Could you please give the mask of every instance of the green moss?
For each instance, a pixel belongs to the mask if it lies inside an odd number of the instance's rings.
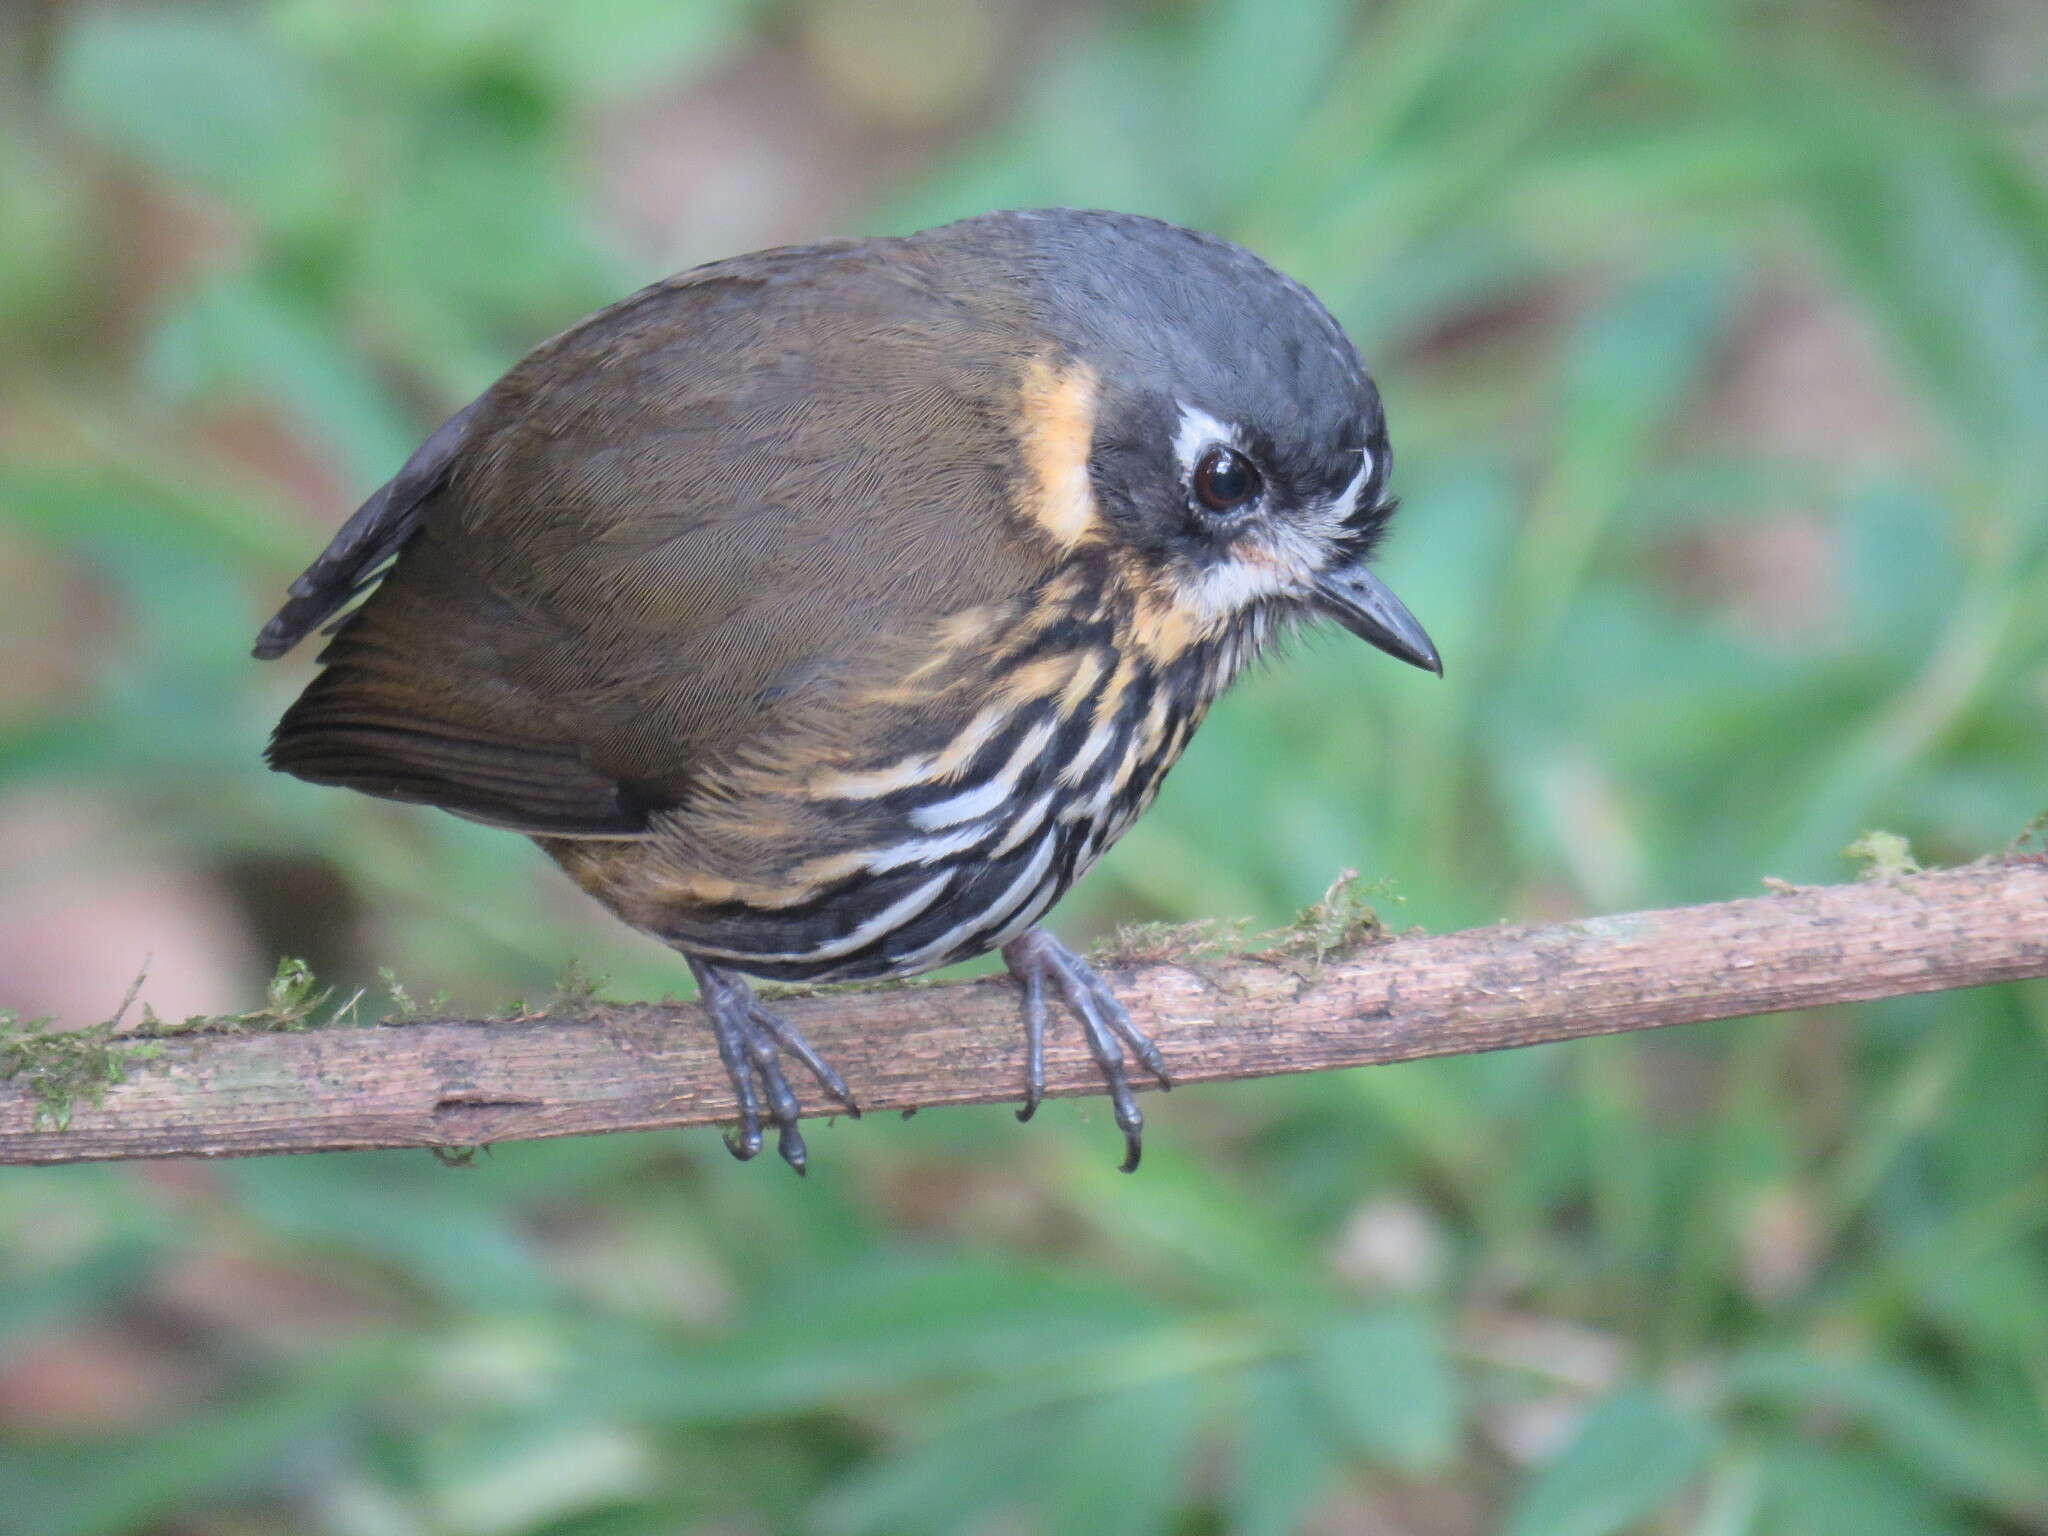
[[[607,975],[590,973],[580,960],[571,958],[557,974],[551,994],[535,1004],[522,997],[513,999],[504,1011],[486,1016],[493,1022],[517,1023],[546,1018],[587,1018],[608,1005],[602,994],[610,979]]]
[[[1126,924],[1090,952],[1092,961],[1111,968],[1170,963],[1201,969],[1205,963],[1244,957],[1284,964],[1306,961],[1311,969],[1370,944],[1382,942],[1390,935],[1373,902],[1401,900],[1387,880],[1361,884],[1355,871],[1342,871],[1323,896],[1281,929],[1253,934],[1244,921]]]
[[[2014,839],[2007,851],[2013,856],[2039,858],[2048,855],[2048,810],[2044,810],[2031,819]]]
[[[753,984],[757,995],[763,1002],[796,998],[825,997],[844,994],[867,994],[948,986],[953,983],[950,979],[931,975],[908,976],[860,981],[821,983],[805,983],[757,982]]]
[[[378,975],[391,1004],[391,1012],[386,1016],[387,1021],[412,1022],[447,1013],[450,999],[445,992],[436,992],[422,1003],[416,1000],[390,967],[379,967]]]
[[[266,1002],[263,1008],[233,1017],[243,1028],[288,1031],[297,1031],[313,1026],[315,1013],[331,998],[332,989],[321,989],[306,962],[294,957],[283,957],[266,989]]]
[[[21,1020],[12,1011],[0,1010],[0,1082],[18,1082],[28,1090],[36,1102],[34,1121],[36,1129],[67,1130],[76,1104],[101,1105],[109,1088],[124,1081],[130,1064],[156,1053],[156,1045],[117,1034],[118,1018],[75,1030],[55,1029],[50,1019]]]
[[[264,1005],[248,1012],[216,1016],[195,1016],[180,1020],[161,1020],[144,1004],[142,1021],[135,1032],[138,1036],[158,1038],[204,1033],[233,1034],[273,1032],[297,1032],[340,1022],[343,1018],[352,1018],[361,993],[334,1007],[325,1018],[319,1016],[334,994],[332,988],[321,988],[307,963],[297,957],[283,957],[267,985]]]
[[[603,991],[610,983],[610,976],[591,973],[579,959],[571,958],[557,975],[553,994],[546,1007],[547,1013],[574,1017],[585,1015],[604,1004]]]
[[[1314,967],[1368,945],[1384,942],[1390,935],[1370,897],[1399,902],[1389,880],[1361,884],[1355,870],[1342,871],[1320,899],[1303,910],[1290,925],[1267,936],[1270,941],[1259,953],[1275,959],[1305,959]]]
[[[1865,833],[1842,850],[1844,856],[1860,864],[1859,878],[1868,881],[1889,881],[1921,871],[1922,867],[1913,856],[1907,839],[1899,834],[1874,829]]]
[[[1245,953],[1253,944],[1246,921],[1199,920],[1185,923],[1154,922],[1122,925],[1092,949],[1089,958],[1096,964],[1112,969],[1164,963],[1187,963],[1233,957]]]

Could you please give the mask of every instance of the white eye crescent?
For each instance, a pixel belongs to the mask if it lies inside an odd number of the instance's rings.
[[[1198,408],[1182,403],[1173,446],[1184,481],[1191,483],[1197,465],[1206,450],[1214,446],[1242,448],[1243,434],[1235,427]]]

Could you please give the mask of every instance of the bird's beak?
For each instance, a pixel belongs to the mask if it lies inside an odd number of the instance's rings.
[[[1362,565],[1346,565],[1327,570],[1315,579],[1314,600],[1319,613],[1334,619],[1353,634],[1394,657],[1441,676],[1443,667],[1435,646],[1417,619],[1384,583]]]

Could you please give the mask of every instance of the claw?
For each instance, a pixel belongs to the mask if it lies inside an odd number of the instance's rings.
[[[1027,1048],[1026,1096],[1017,1118],[1028,1121],[1042,1100],[1044,1087],[1043,1040],[1045,1017],[1044,992],[1049,981],[1081,1023],[1092,1056],[1105,1082],[1119,1128],[1124,1132],[1127,1148],[1121,1171],[1135,1172],[1142,1153],[1143,1119],[1126,1073],[1125,1050],[1166,1090],[1172,1086],[1157,1046],[1137,1028],[1120,1002],[1086,962],[1044,931],[1033,929],[1002,947],[1004,958],[1021,989]]]
[[[861,1108],[851,1094],[842,1076],[814,1050],[802,1036],[778,1016],[761,1007],[750,998],[750,1020],[765,1031],[782,1050],[796,1057],[813,1075],[827,1094],[844,1108],[851,1118],[858,1119],[862,1114]]]
[[[1158,1083],[1163,1091],[1170,1091],[1173,1085],[1167,1072],[1162,1054],[1155,1043],[1134,1025],[1127,1009],[1096,973],[1077,957],[1071,957],[1082,973],[1081,979],[1115,1035],[1128,1047],[1135,1058]]]
[[[800,1175],[806,1172],[809,1152],[797,1125],[803,1109],[782,1068],[781,1055],[787,1052],[813,1073],[826,1093],[856,1118],[861,1114],[842,1077],[789,1024],[759,1005],[744,980],[720,968],[686,956],[699,984],[701,1001],[714,1028],[720,1055],[733,1085],[738,1104],[737,1127],[723,1139],[733,1157],[746,1162],[756,1156],[763,1146],[763,1118],[775,1126],[779,1156]]]
[[[801,1177],[807,1173],[807,1147],[797,1127],[793,1123],[780,1126],[778,1136],[778,1152],[784,1162]]]

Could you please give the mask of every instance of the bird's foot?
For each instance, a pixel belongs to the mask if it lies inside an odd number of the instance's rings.
[[[1034,927],[1002,947],[1003,958],[1022,990],[1027,1049],[1026,1096],[1017,1118],[1028,1121],[1045,1095],[1044,1044],[1047,986],[1053,989],[1081,1021],[1089,1048],[1107,1085],[1117,1124],[1125,1136],[1127,1152],[1121,1171],[1133,1172],[1140,1162],[1143,1121],[1126,1071],[1125,1050],[1166,1090],[1173,1086],[1157,1046],[1135,1026],[1125,1008],[1088,963],[1048,932]]]
[[[862,1113],[840,1074],[822,1059],[795,1028],[761,1005],[744,978],[717,966],[686,956],[698,983],[701,1001],[715,1031],[719,1052],[732,1082],[739,1104],[738,1129],[724,1138],[733,1157],[745,1161],[757,1155],[763,1143],[763,1116],[777,1129],[779,1156],[800,1175],[807,1169],[807,1148],[797,1125],[802,1108],[780,1065],[784,1052],[803,1063],[830,1097],[856,1119]]]

